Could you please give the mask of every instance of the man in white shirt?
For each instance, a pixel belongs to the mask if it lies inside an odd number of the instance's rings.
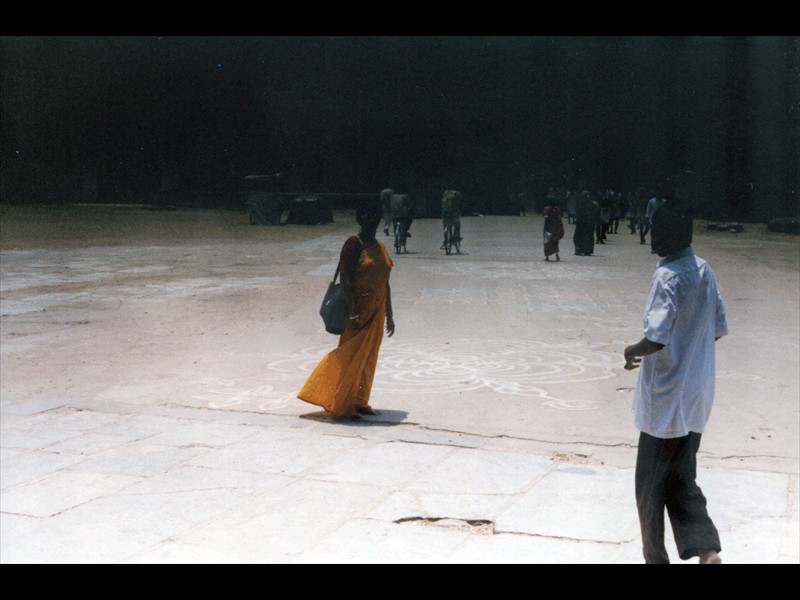
[[[696,481],[696,453],[714,401],[715,373],[715,341],[728,333],[725,310],[711,267],[692,251],[692,219],[674,200],[659,204],[652,215],[651,248],[661,257],[653,277],[644,315],[644,336],[638,343],[624,348],[625,369],[631,370],[641,367],[633,405],[636,426],[640,431],[635,480],[637,506],[643,541],[643,555],[647,563],[669,563],[669,558],[664,543],[664,510],[668,512],[680,558],[686,560],[699,555],[701,564],[720,564],[719,553],[721,549],[718,532],[706,510],[706,500]]]

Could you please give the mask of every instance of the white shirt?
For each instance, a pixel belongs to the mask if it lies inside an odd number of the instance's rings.
[[[663,344],[664,348],[643,358],[633,405],[636,427],[641,431],[655,437],[667,439],[686,436],[690,432],[702,433],[708,420],[714,399],[715,381],[715,339],[728,334],[724,305],[711,267],[689,247],[659,261],[654,275],[644,314],[644,336],[650,341]]]

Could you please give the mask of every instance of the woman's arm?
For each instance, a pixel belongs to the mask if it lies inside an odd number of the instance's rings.
[[[351,279],[345,272],[341,272],[340,275],[341,286],[345,296],[347,307],[347,318],[351,321],[358,322],[358,315],[354,314],[355,305],[352,287],[352,283]]]
[[[352,277],[356,272],[361,249],[361,245],[357,237],[353,236],[344,243],[340,256],[340,278],[342,289],[344,293],[348,309],[347,318],[358,326],[358,319],[359,315],[355,314],[355,304],[352,285]]]
[[[393,318],[393,312],[391,298],[391,291],[389,283],[387,283],[386,306],[386,328],[389,338],[393,335],[395,330],[395,326]]]

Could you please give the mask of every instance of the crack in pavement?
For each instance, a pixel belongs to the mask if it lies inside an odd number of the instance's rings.
[[[398,524],[404,524],[408,523],[426,525],[458,527],[468,526],[469,531],[486,535],[511,535],[571,542],[603,544],[610,546],[623,546],[631,542],[633,538],[629,540],[616,541],[576,538],[567,536],[549,535],[516,531],[496,530],[494,521],[487,519],[469,519],[453,517],[434,517],[410,516],[396,519],[391,522]]]
[[[447,517],[433,517],[413,516],[411,517],[403,517],[392,521],[396,524],[415,523],[426,525],[432,525],[442,527],[456,527],[463,528],[466,524],[471,532],[486,535],[495,535],[494,521],[487,519],[470,519]]]
[[[506,439],[515,441],[546,444],[556,446],[569,446],[582,445],[599,448],[620,448],[637,449],[637,444],[628,442],[612,443],[604,443],[581,440],[564,441],[516,436],[505,434],[486,434],[429,426],[416,422],[401,422],[368,418],[347,422],[335,423],[357,428],[374,426],[385,427],[398,427],[413,428],[424,431],[465,436],[483,439]],[[212,409],[178,404],[173,402],[169,402],[160,405],[169,408],[178,408],[190,411],[196,411],[233,414],[245,414],[292,419],[299,418],[319,422],[329,422],[325,418],[303,415],[289,415],[272,412],[249,410],[228,410]],[[786,459],[791,457],[767,454],[715,456],[707,452],[700,453],[718,460],[777,459]],[[462,448],[473,448],[473,446],[462,444],[438,442],[428,442],[416,440],[391,440],[398,442]],[[55,408],[68,408],[79,411],[95,409],[77,406],[63,405]],[[354,437],[368,441],[368,437],[360,435],[344,436],[345,437]],[[192,417],[176,417],[193,421]],[[323,435],[342,435],[333,433],[323,433]],[[256,423],[241,423],[249,425],[259,425]]]

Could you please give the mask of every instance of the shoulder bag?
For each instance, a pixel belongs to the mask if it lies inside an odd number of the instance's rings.
[[[339,274],[339,266],[338,263],[333,280],[329,284],[319,312],[324,322],[326,331],[331,334],[340,335],[344,330],[344,326],[347,313],[347,304],[344,292],[342,288],[341,283],[336,281]]]

